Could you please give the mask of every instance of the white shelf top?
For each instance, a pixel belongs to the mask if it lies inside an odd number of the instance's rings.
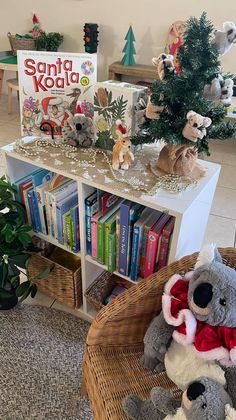
[[[14,142],[2,148],[7,156],[41,168],[49,169],[57,173],[102,190],[116,194],[126,199],[130,199],[152,208],[169,211],[173,215],[182,214],[189,209],[195,200],[204,200],[208,203],[207,193],[202,195],[203,191],[207,191],[209,185],[212,179],[218,178],[220,170],[220,165],[207,161],[197,160],[204,168],[206,172],[204,177],[195,185],[191,185],[184,191],[180,193],[172,193],[160,188],[152,195],[134,189],[130,186],[115,180],[106,161],[99,154],[97,159],[96,164],[91,167],[87,166],[79,167],[73,162],[64,156],[55,156],[59,150],[51,147],[50,150],[42,150],[40,157],[34,156],[27,157],[14,151]],[[124,176],[126,179],[132,177],[140,177],[140,172],[145,179],[150,180],[150,189],[156,183],[156,178],[149,168],[149,164],[150,160],[158,156],[160,146],[156,145],[146,145],[135,157],[135,162],[134,167],[121,173],[116,170],[117,176]],[[89,162],[88,152],[85,150],[78,149],[78,158]],[[36,139],[33,137],[29,137],[25,140],[30,143]]]

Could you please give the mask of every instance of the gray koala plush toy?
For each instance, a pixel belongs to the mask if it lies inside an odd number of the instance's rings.
[[[190,382],[201,376],[206,376],[225,385],[225,378],[224,371],[225,367],[236,365],[236,271],[224,264],[218,251],[212,244],[203,248],[200,253],[194,270],[182,276],[177,274],[171,277],[165,286],[162,302],[162,311],[152,321],[146,332],[144,339],[144,353],[141,364],[146,368],[157,371],[166,370],[169,377],[180,389],[184,390]]]
[[[92,146],[94,142],[93,127],[93,123],[92,119],[80,113],[75,113],[75,115],[67,119],[62,129],[63,140],[67,143],[73,146],[77,147],[81,146],[84,147],[88,147]]]
[[[232,46],[232,44],[236,42],[236,25],[232,22],[225,22],[223,25],[223,31],[217,29],[214,33],[214,37],[213,44],[217,49],[220,55],[224,55],[225,54],[229,51]]]
[[[220,383],[207,377],[200,377],[196,380],[190,383],[182,395],[182,402],[174,400],[170,391],[157,387],[152,389],[149,400],[143,401],[136,396],[132,395],[126,398],[123,402],[123,408],[129,419],[136,420],[224,420],[236,420],[236,412],[233,406],[231,395],[236,394],[235,373],[235,369],[232,369],[232,372],[230,372],[229,389],[226,390]]]

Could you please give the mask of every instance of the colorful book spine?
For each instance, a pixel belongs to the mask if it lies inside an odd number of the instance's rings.
[[[112,207],[118,202],[119,198],[120,200],[119,196],[114,195],[110,193],[106,192],[105,194],[101,196],[101,207],[102,215],[104,215],[109,211],[113,208]]]
[[[73,244],[73,240],[72,225],[72,221],[71,217],[70,212],[66,212],[68,213],[65,216],[65,223],[66,237],[66,241],[65,245],[67,245],[70,250],[72,250]]]
[[[171,239],[173,232],[175,220],[173,216],[170,221],[167,223],[162,232],[160,247],[160,251],[158,265],[158,270],[159,270],[167,265],[168,260],[168,256],[170,247]]]
[[[78,206],[76,206],[70,210],[70,214],[72,222],[72,251],[76,253],[80,250],[80,245],[79,226],[79,215]]]
[[[33,188],[27,191],[27,196],[29,208],[30,218],[33,229],[34,230],[36,230],[36,226],[35,219],[33,203],[33,196],[34,192]]]
[[[91,227],[92,229],[91,223],[92,217],[98,210],[98,206],[97,193],[95,190],[95,192],[85,199],[85,212],[86,232],[86,251],[88,255],[92,255],[92,244]]]
[[[127,251],[126,266],[125,275],[128,276],[130,275],[131,263],[132,244],[133,236],[133,232],[134,224],[140,217],[144,209],[144,206],[142,206],[139,204],[134,204],[134,206],[132,206],[130,213],[130,217],[128,231],[128,238]]]
[[[92,257],[95,259],[97,259],[97,223],[100,217],[102,217],[102,215],[101,211],[99,211],[93,215],[92,218],[91,225],[92,223]]]
[[[46,221],[48,233],[48,235],[52,236],[51,218],[51,213],[50,208],[51,210],[50,203],[50,197],[49,190],[46,189],[44,192],[44,201],[45,205]]]
[[[109,233],[108,236],[108,258],[107,267],[109,272],[114,272],[116,268],[116,232],[114,231],[113,233]]]
[[[33,186],[32,179],[29,180],[20,184],[19,187],[19,196],[17,201],[20,201],[26,208],[26,205],[24,191],[32,187]],[[24,215],[24,219],[27,224],[29,222],[26,210],[25,208]]]
[[[66,216],[70,215],[70,210],[62,216],[63,232],[64,241],[64,245],[66,245],[70,250],[70,244],[69,246],[70,240],[69,235],[67,238],[67,231],[66,220]]]
[[[105,224],[105,230],[104,245],[105,259],[104,257],[105,265],[108,265],[108,237],[110,233],[114,233],[116,229],[116,212]]]
[[[143,276],[145,278],[154,273],[155,263],[158,250],[159,246],[160,238],[162,234],[163,228],[170,218],[171,217],[167,214],[162,214],[161,216],[155,224],[150,230],[148,234],[147,249],[146,254],[146,258]]]
[[[77,205],[78,205],[78,194],[76,190],[76,193],[75,193],[61,201],[57,203],[56,209],[56,213],[57,227],[58,236],[57,240],[62,244],[64,244],[63,229],[63,214],[67,213],[71,208]]]
[[[47,188],[49,184],[50,183],[46,183],[44,184],[39,186],[35,188],[38,204],[39,214],[41,226],[41,230],[44,235],[48,234],[46,219],[45,201],[44,198],[45,194],[44,193],[45,188]]]
[[[120,211],[119,211],[116,216],[116,268],[117,272],[119,268],[119,251],[120,235]]]
[[[120,231],[119,252],[119,266],[118,271],[125,276],[127,263],[128,239],[129,222],[130,218],[130,210],[132,206],[133,203],[129,200],[124,200],[126,201],[121,204],[120,211]]]
[[[66,182],[62,179],[63,184],[58,186],[55,190],[49,192],[50,198],[50,212],[51,216],[52,236],[54,236],[57,240],[57,227],[56,212],[56,208],[57,202],[58,202],[64,199],[77,191],[77,185],[76,181],[72,181]]]
[[[100,219],[99,220],[97,224],[97,244],[98,242],[97,249],[98,249],[97,254],[97,258],[100,263],[103,264],[105,263],[105,224],[107,223],[109,224],[112,218],[115,222],[115,214],[118,210],[121,204],[122,200],[123,199],[119,199],[119,200],[115,206],[104,216]]]
[[[132,245],[131,264],[130,278],[134,281],[137,281],[138,277],[138,270],[140,253],[141,245],[141,240],[143,228],[143,226],[137,225],[138,226],[134,226],[133,237]]]

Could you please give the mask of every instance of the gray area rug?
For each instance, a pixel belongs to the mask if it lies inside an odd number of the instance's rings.
[[[71,315],[53,309],[27,305],[19,305],[15,309],[5,312],[0,310],[0,420],[24,420],[28,419],[47,420],[53,419],[57,420],[72,419],[91,420],[92,415],[87,397],[80,396],[80,390],[82,371],[83,348],[88,330],[89,324]]]

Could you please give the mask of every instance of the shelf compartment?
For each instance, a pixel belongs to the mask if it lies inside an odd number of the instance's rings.
[[[94,259],[89,255],[86,255],[85,257],[86,261],[87,261],[107,271],[107,266],[100,263]],[[117,271],[114,271],[113,274],[114,274],[130,282],[130,283],[137,284],[140,279],[139,279],[136,281],[131,280],[130,277],[123,275]]]

